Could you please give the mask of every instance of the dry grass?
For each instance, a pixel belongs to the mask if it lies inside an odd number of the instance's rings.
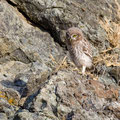
[[[109,48],[101,52],[100,55],[95,57],[94,60],[93,59],[95,65],[100,62],[103,62],[107,67],[112,66],[120,66],[120,61],[118,61],[119,56],[118,55],[118,54],[111,52],[116,49],[120,49],[120,23],[116,23],[112,21],[108,20],[110,19],[104,18],[104,20],[101,20],[100,18],[99,22],[102,28],[106,31],[107,35],[107,39],[111,45],[112,47]],[[120,6],[117,0],[115,0],[115,2],[118,8],[117,7],[116,13],[117,11],[117,15],[120,19]]]
[[[66,56],[61,60],[58,62],[60,63],[56,62],[56,61],[54,57],[50,54],[50,57],[53,63],[56,64],[56,67],[53,73],[57,73],[59,70],[70,67],[71,72],[72,71],[76,71],[78,74],[82,75],[82,74],[81,70],[76,67],[73,62],[68,62],[67,60],[67,56]],[[88,76],[89,74],[89,78],[90,77],[94,80],[98,80],[98,76],[97,76],[90,72],[86,71],[86,74],[84,75]]]
[[[67,56],[66,56],[61,60],[57,62],[53,56],[52,55],[51,53],[50,56],[50,57],[52,61],[56,66],[55,71],[54,69],[54,73],[57,73],[60,69],[68,67],[67,61],[66,60]]]
[[[60,68],[68,66],[67,65],[66,59],[67,57],[66,55],[61,62],[60,60],[60,62],[56,68],[55,71],[55,73],[59,71]]]
[[[112,54],[105,52],[107,51],[109,50],[106,50],[106,51],[102,51],[102,53],[98,56],[94,57],[93,62],[94,60],[94,65],[95,65],[99,63],[103,63],[108,67],[113,66],[117,66],[115,67],[120,66],[120,61],[118,60],[119,56],[118,54]],[[111,50],[113,50],[112,48]]]
[[[111,21],[108,19],[104,17],[104,20],[101,20],[100,18],[99,22],[101,26],[106,32],[107,34],[108,40],[114,47],[119,46],[120,48],[120,23],[118,23]],[[120,19],[120,6],[117,0],[115,0],[116,6],[117,4],[117,8],[116,12],[119,19]],[[112,11],[111,12],[112,14]]]
[[[116,22],[110,22],[106,17],[103,22],[101,19],[99,22],[101,25],[103,29],[104,27],[105,32],[106,30],[108,40],[112,46],[113,45],[115,47],[119,45],[120,45],[120,24],[114,23]]]

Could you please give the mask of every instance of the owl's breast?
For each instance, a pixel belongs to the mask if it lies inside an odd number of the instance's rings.
[[[70,55],[72,60],[75,64],[77,67],[81,67],[83,65],[87,67],[91,67],[92,65],[92,61],[90,57],[86,55],[82,49],[82,48],[79,44],[73,47],[71,46],[69,49]]]

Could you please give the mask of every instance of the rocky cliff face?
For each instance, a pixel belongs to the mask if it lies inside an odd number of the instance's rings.
[[[0,120],[72,120],[120,120],[120,81],[120,31],[120,0],[110,0],[112,1],[104,0],[1,0],[0,3]],[[80,28],[92,45],[93,53],[93,68],[83,77],[77,69],[76,71],[74,64],[71,63],[65,44],[65,33],[67,28],[72,26],[76,26]]]

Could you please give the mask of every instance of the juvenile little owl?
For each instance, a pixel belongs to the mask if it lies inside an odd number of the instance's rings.
[[[89,69],[92,65],[92,52],[90,44],[86,39],[83,34],[82,32],[79,28],[75,27],[72,27],[68,29],[66,33],[66,41],[67,47],[68,49],[72,60],[79,69],[82,65],[82,74],[85,74],[85,70],[87,66]]]

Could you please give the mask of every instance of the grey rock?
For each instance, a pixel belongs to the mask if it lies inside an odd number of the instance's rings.
[[[100,78],[98,79],[99,81],[104,83],[106,85],[116,85],[116,80],[108,74],[104,74],[98,77]]]
[[[50,120],[56,120],[58,119],[49,118],[44,116],[44,114],[40,113],[35,113],[35,114],[28,111],[24,109],[16,115],[13,120],[47,120],[45,119]]]
[[[29,63],[33,61],[37,61],[47,64],[52,61],[49,58],[50,55],[53,55],[53,57],[57,58],[61,55],[62,49],[61,50],[56,47],[56,45],[51,37],[48,33],[37,28],[35,28],[31,25],[26,23],[28,22],[24,20],[23,16],[19,13],[13,8],[8,5],[7,4],[4,0],[1,4],[2,7],[4,7],[4,11],[1,12],[1,18],[0,16],[1,26],[4,28],[2,29],[1,30],[1,34],[0,36],[2,40],[0,41],[2,45],[0,49],[1,53],[1,58],[6,58],[4,57],[8,56],[10,60],[19,61],[26,63]],[[9,8],[9,11],[6,10],[8,10],[7,7]],[[22,17],[23,19],[21,19]],[[14,14],[11,14],[12,13]]]
[[[27,111],[22,111],[24,112],[19,112],[14,118],[13,120],[36,120],[32,118],[32,113],[30,113]]]
[[[2,92],[7,99],[9,103],[13,105],[18,106],[19,100],[20,100],[20,96],[19,92],[11,88],[5,88],[7,89],[3,89]]]
[[[27,64],[28,63],[32,62],[23,51],[19,48],[17,49],[10,54],[11,58],[12,59],[16,61],[20,61]]]
[[[0,120],[8,120],[6,114],[2,113],[0,113]]]
[[[116,68],[117,67],[111,68],[109,70],[110,77],[111,75],[114,79],[115,78],[117,84],[120,85],[120,73],[119,75],[120,71],[120,67],[119,66]]]
[[[119,76],[116,67],[119,68],[118,64],[116,65],[115,62],[108,58],[97,63],[94,67],[93,74],[84,76],[75,71],[75,66],[70,63],[69,56],[62,64],[61,62],[68,51],[64,48],[65,42],[65,35],[66,29],[72,26],[77,26],[83,31],[87,39],[91,42],[93,51],[93,56],[96,57],[100,55],[117,56],[117,62],[120,62],[120,48],[114,48],[119,42],[119,36],[117,36],[119,31],[119,23],[120,19],[119,12],[119,1],[115,0],[108,1],[96,0],[47,0],[1,0],[0,3],[0,74],[0,114],[1,119],[18,120],[105,120],[117,120],[120,118],[119,111],[119,90],[120,92],[119,83]],[[114,49],[109,50],[104,53],[103,51],[110,47]],[[109,67],[109,60],[112,63]]]
[[[14,116],[16,110],[17,112],[18,108],[18,107],[11,105],[7,102],[7,100],[0,98],[0,102],[1,100],[0,105],[0,112],[5,114],[2,114],[6,120],[6,117],[7,116],[7,118],[12,119]],[[6,116],[5,116],[5,115],[6,115]]]
[[[91,41],[92,42],[98,47],[100,47],[100,49],[104,49],[107,45],[108,48],[109,44],[107,41],[106,43],[104,42],[107,37],[106,31],[105,31],[99,23],[98,21],[102,16],[103,18],[105,17],[110,20],[113,21],[117,21],[118,19],[116,12],[116,8],[115,10],[113,6],[116,6],[116,3],[113,1],[109,2],[105,1],[96,1],[98,2],[86,0],[82,1],[78,1],[70,0],[71,1],[66,0],[62,1],[58,0],[52,0],[48,1],[44,0],[43,1],[39,0],[35,1],[25,0],[13,0],[17,5],[17,7],[23,11],[30,19],[31,20],[40,25],[44,27],[45,29],[50,30],[51,34],[54,36],[55,40],[59,42],[63,41],[63,37],[62,37],[61,33],[63,33],[62,31],[66,30],[68,27],[73,26],[79,26],[87,35]],[[110,10],[112,9],[114,11],[111,14]],[[97,45],[94,43],[97,42]],[[112,8],[111,7],[108,6],[112,6]]]
[[[38,29],[37,27],[33,27],[32,25],[28,24],[24,17],[14,8],[9,5],[6,1],[2,1],[0,2],[0,6],[4,8],[0,15],[0,23],[2,27],[1,31],[0,32],[0,53],[1,73],[1,78],[6,80],[10,79],[12,83],[13,81],[16,76],[16,75],[21,74],[25,72],[27,74],[37,74],[36,77],[40,76],[39,77],[39,79],[46,78],[55,67],[56,66],[50,57],[51,55],[54,59],[59,60],[60,56],[64,54],[62,49],[57,43],[55,44],[53,39],[50,35],[50,34],[43,30]],[[18,64],[22,64],[23,66],[19,68]],[[6,65],[6,69],[5,67],[3,68],[4,65]],[[6,73],[3,76],[2,73]],[[31,83],[32,85],[32,82],[28,82]],[[15,65],[17,64],[18,66]],[[33,78],[36,79],[38,78]]]
[[[16,75],[14,82],[15,85],[18,86],[22,87],[26,86],[27,83],[29,78],[28,79],[29,75],[28,74],[24,74],[20,73],[21,74]]]
[[[28,91],[28,94],[25,95],[28,96],[33,94],[39,90],[42,83],[44,83],[49,75],[56,66],[55,62],[49,57],[52,56],[55,60],[59,60],[62,54],[63,56],[64,54],[62,48],[56,43],[54,43],[54,41],[50,34],[45,31],[31,25],[31,24],[27,23],[27,21],[15,8],[10,5],[9,5],[7,1],[2,0],[1,2],[0,0],[0,24],[1,28],[0,33],[0,81],[0,91],[3,91],[4,94],[7,95],[6,104],[5,104],[1,102],[1,110],[5,112],[7,116],[11,119],[17,110],[17,109],[9,109],[9,106],[12,107],[9,102],[10,98],[10,102],[15,99],[15,104],[11,103],[13,107],[14,108],[14,105],[19,106],[19,102],[22,96],[23,96],[23,92],[27,93],[26,89],[22,89],[25,87]],[[26,83],[24,84],[20,83],[19,86],[15,86],[19,84],[18,83],[14,84],[14,80],[19,78]],[[23,101],[23,105],[24,103],[26,101]],[[22,74],[22,76],[19,75]]]
[[[2,64],[0,64],[0,72],[1,70],[0,75],[0,84],[1,82],[0,86],[0,90],[7,88],[12,88],[18,91],[19,91],[20,88],[19,87],[14,85],[14,79],[16,75],[17,77],[17,74],[24,73],[25,73],[30,70],[30,68],[31,64],[27,64],[17,61],[9,61],[7,62],[6,62]]]
[[[92,120],[101,119],[99,118],[100,116],[94,111],[98,111],[103,108],[104,104],[107,101],[98,98],[94,96],[94,95],[90,90],[88,93],[87,89],[87,85],[82,84],[84,83],[81,76],[74,72],[74,73],[70,71],[59,71],[57,75],[52,76],[47,85],[45,85],[45,87],[41,89],[40,93],[37,96],[35,100],[34,98],[32,105],[31,103],[28,109],[32,110],[32,112],[34,111],[35,113],[40,111],[41,112],[46,116],[51,117],[56,120],[57,118],[60,119],[70,119],[77,120],[82,119],[80,120],[85,120],[89,119]],[[87,99],[83,97],[82,94],[86,94]],[[86,84],[88,84],[87,82]],[[89,79],[88,80],[89,82]]]

